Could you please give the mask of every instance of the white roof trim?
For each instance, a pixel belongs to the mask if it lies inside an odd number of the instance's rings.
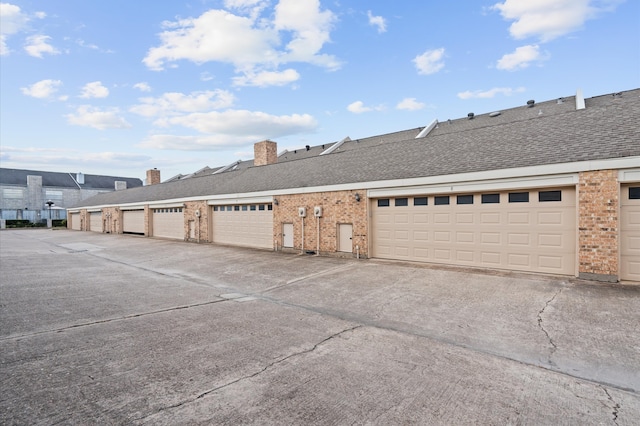
[[[126,205],[120,205],[120,209],[121,211],[134,210],[144,210],[144,205],[137,204],[135,205],[128,205],[124,204]],[[103,207],[115,207],[119,205],[114,205],[112,206],[100,206]]]
[[[318,155],[323,155],[328,154],[334,151],[347,141],[351,141],[350,137],[348,136],[346,137],[340,141],[334,144],[330,147]]]
[[[184,207],[184,202],[178,202],[174,203],[164,203],[154,204],[150,203],[148,208],[169,208]]]
[[[223,198],[212,198],[207,201],[207,205],[218,205],[241,204],[255,204],[272,203],[273,201],[273,196],[252,197],[248,197],[240,195],[239,193],[237,197],[229,197],[229,194],[225,194]]]
[[[618,180],[623,183],[630,182],[640,182],[640,168],[636,168],[638,169],[624,170],[620,170]]]

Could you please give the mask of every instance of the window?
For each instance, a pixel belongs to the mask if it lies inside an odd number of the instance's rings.
[[[260,211],[264,211],[265,209],[265,205],[262,205],[262,204],[258,206],[258,208]]]
[[[390,200],[388,199],[378,199],[377,202],[377,206],[380,207],[386,207],[390,206]]]
[[[482,194],[482,198],[481,202],[484,204],[489,204],[500,203],[500,194],[494,193],[496,194]]]
[[[250,211],[256,211],[256,205],[251,205],[250,207]]]
[[[540,202],[546,202],[561,201],[561,192],[560,190],[556,190],[554,191],[540,191],[538,195],[539,201]]]
[[[408,206],[408,198],[396,198],[395,201],[395,206],[401,207],[404,206]]]
[[[509,203],[524,203],[529,202],[529,193],[527,192],[518,192],[516,193],[509,193]]]
[[[417,206],[428,205],[428,197],[418,197],[414,198],[414,206]]]
[[[45,193],[45,197],[49,200],[62,200],[63,198],[63,192],[59,190],[46,190]]]
[[[3,197],[9,199],[19,199],[23,198],[23,191],[24,190],[20,189],[5,188],[4,190],[3,188]]]
[[[457,198],[457,204],[473,204],[474,200],[474,199],[473,195],[458,195]]]
[[[238,205],[234,206],[234,211],[240,211],[240,207],[241,206]]]
[[[629,199],[640,199],[640,187],[630,187],[629,190]]]
[[[246,205],[242,205],[242,211],[248,211],[248,206]]]
[[[233,210],[233,206],[229,206],[231,205],[227,206],[226,207],[226,211],[231,211]]]
[[[268,211],[272,211],[273,209],[273,208],[272,204],[268,204]]]
[[[437,205],[449,205],[449,196],[436,196],[434,200],[434,204]]]

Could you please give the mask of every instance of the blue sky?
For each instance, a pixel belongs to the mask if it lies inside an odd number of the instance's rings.
[[[253,156],[253,143],[267,138],[278,142],[278,151],[338,141],[348,136],[354,139],[428,125],[433,119],[446,120],[523,105],[530,99],[541,101],[572,95],[581,87],[586,98],[640,87],[640,2],[633,0],[575,0],[431,1],[207,0],[179,1],[121,0],[99,1],[74,0],[12,1],[0,4],[0,134],[2,167],[137,177],[144,179],[145,169],[160,168],[163,180],[180,173],[189,173],[206,166],[220,166]]]

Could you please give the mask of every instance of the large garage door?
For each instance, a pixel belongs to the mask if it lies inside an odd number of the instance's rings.
[[[621,268],[620,279],[627,280],[640,281],[640,183],[627,186],[623,186],[621,193],[621,224],[620,228],[621,236]]]
[[[102,213],[100,212],[91,212],[90,215],[90,231],[97,232],[102,232]]]
[[[237,205],[213,206],[213,242],[217,243],[252,247],[273,249],[273,213],[271,204],[250,204],[248,205]]]
[[[575,219],[576,215],[574,187],[549,190],[537,190],[434,196],[419,196],[373,200],[373,236],[372,253],[374,257],[526,271],[531,271],[571,275],[575,274],[576,240]]]
[[[184,240],[185,234],[185,228],[183,208],[175,207],[173,208],[159,208],[153,209],[153,236],[167,238]]]
[[[123,232],[126,233],[143,234],[143,236],[145,232],[144,221],[144,210],[128,210],[123,212]]]
[[[71,223],[71,229],[74,230],[81,230],[81,223],[80,214],[78,213],[71,213],[69,217],[70,217]]]

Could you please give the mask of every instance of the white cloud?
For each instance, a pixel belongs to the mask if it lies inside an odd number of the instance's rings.
[[[37,82],[27,87],[20,88],[24,95],[40,99],[46,99],[50,98],[57,92],[59,87],[62,85],[62,81],[58,80],[46,79]]]
[[[61,52],[49,43],[51,36],[43,35],[35,35],[27,37],[25,46],[24,47],[25,51],[31,56],[39,58],[42,58],[44,53],[52,55],[58,54]]]
[[[116,108],[103,110],[86,105],[84,105],[77,108],[76,112],[71,114],[66,115],[69,124],[80,126],[91,127],[99,130],[112,129],[124,129],[132,127],[125,119],[119,116],[120,111]]]
[[[443,57],[444,59],[445,50],[443,47],[438,49],[428,50],[422,54],[417,56],[413,61],[415,64],[419,74],[426,75],[432,74],[436,73],[441,70],[444,66]]]
[[[180,60],[188,60],[199,64],[214,61],[233,64],[237,73],[244,76],[246,82],[252,81],[252,76],[270,72],[279,73],[278,67],[289,62],[300,62],[311,63],[332,70],[340,68],[340,63],[333,56],[319,53],[324,45],[330,41],[330,33],[335,17],[333,13],[327,10],[321,11],[319,0],[280,0],[273,11],[261,14],[268,2],[245,0],[229,0],[224,3],[229,8],[245,10],[250,7],[252,11],[249,16],[243,16],[223,10],[210,10],[195,18],[190,18],[164,23],[164,31],[159,35],[160,45],[149,49],[143,61],[146,66],[153,70],[161,70]],[[275,84],[280,84],[282,79],[274,79]],[[284,39],[289,41],[285,46],[281,45]],[[290,71],[285,71],[285,76],[291,77]]]
[[[492,9],[499,11],[503,18],[509,21],[514,21],[509,28],[511,36],[517,39],[523,39],[529,37],[538,37],[543,43],[580,29],[588,19],[593,19],[603,12],[613,10],[622,0],[505,0],[504,2],[493,5]]]
[[[260,136],[241,136],[220,134],[203,136],[204,135],[192,135],[186,136],[182,135],[160,134],[149,136],[138,145],[142,148],[165,150],[199,151],[206,150],[224,149],[233,146],[240,146],[250,144],[260,140]]]
[[[347,106],[347,110],[353,113],[358,114],[374,111],[381,111],[385,109],[383,105],[374,106],[374,107],[365,106],[363,102],[361,101],[355,101]]]
[[[236,86],[254,86],[258,87],[277,86],[283,86],[296,81],[300,79],[300,75],[295,69],[289,69],[282,71],[266,71],[255,73],[247,73],[246,75],[233,78],[233,84]]]
[[[513,71],[526,68],[533,62],[541,62],[549,59],[549,55],[541,53],[538,45],[527,45],[516,48],[516,49],[513,53],[505,54],[502,58],[497,61],[496,68],[502,70]]]
[[[467,91],[458,93],[457,96],[461,99],[483,98],[481,99],[493,98],[499,94],[506,96],[510,96],[516,93],[520,93],[525,91],[525,87],[511,88],[499,87],[484,91],[480,90],[472,91]]]
[[[386,20],[381,16],[374,16],[371,11],[367,11],[367,15],[369,20],[369,24],[373,26],[377,27],[377,29],[378,33],[382,33],[386,32]]]
[[[148,97],[139,99],[140,103],[130,108],[130,112],[132,112],[142,116],[159,118],[187,113],[200,112],[228,108],[235,102],[235,96],[230,92],[223,90],[216,90],[212,91],[193,92],[187,95],[181,93],[173,92],[165,93],[159,97]]]
[[[281,137],[314,130],[318,124],[310,114],[273,115],[262,112],[243,110],[227,110],[222,112],[213,111],[204,113],[195,113],[171,118],[167,121],[173,125],[178,125],[204,133],[215,134],[219,133],[238,136],[251,136],[256,139]]]
[[[82,92],[78,97],[88,99],[93,98],[104,98],[109,95],[109,91],[107,87],[103,86],[100,81],[97,81],[88,83],[82,88]]]
[[[7,3],[0,3],[0,55],[6,55],[11,52],[6,43],[8,36],[15,34],[25,29],[29,20],[28,16],[24,14],[18,6]]]
[[[396,109],[403,110],[407,110],[412,111],[424,109],[426,105],[423,103],[417,101],[416,98],[405,98],[397,104]]]
[[[152,90],[149,84],[145,82],[141,82],[134,84],[134,86],[133,87],[143,92],[149,92]]]

